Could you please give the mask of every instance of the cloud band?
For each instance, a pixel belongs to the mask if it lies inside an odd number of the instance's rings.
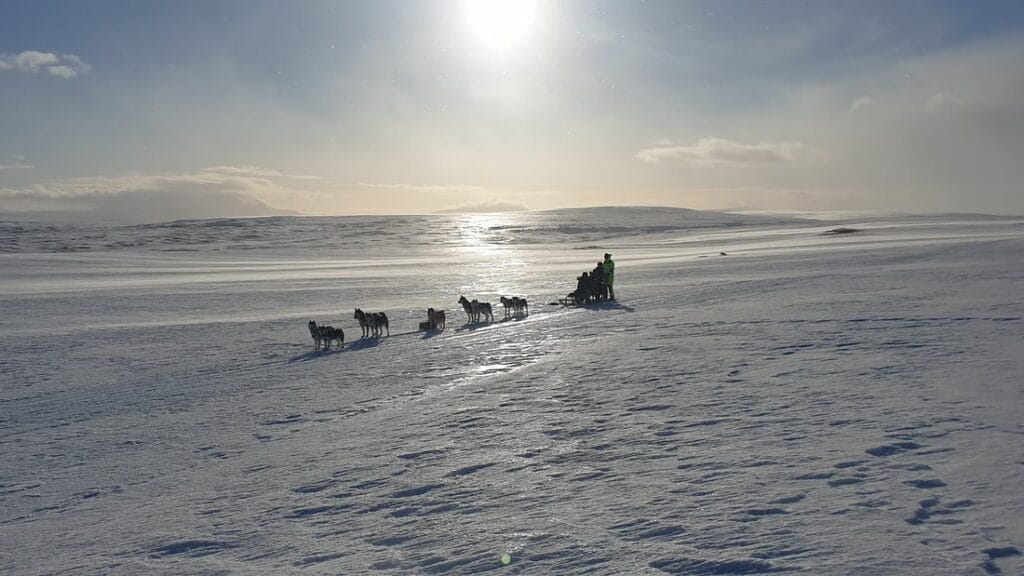
[[[92,67],[77,56],[70,54],[59,54],[29,50],[16,54],[0,54],[0,71],[7,70],[33,74],[38,73],[44,73],[65,79],[69,79],[87,73]]]

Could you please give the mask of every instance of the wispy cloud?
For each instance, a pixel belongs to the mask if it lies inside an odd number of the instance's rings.
[[[310,175],[285,173],[277,170],[270,169],[254,166],[213,166],[202,169],[202,173],[244,177],[275,179],[301,180],[310,181],[323,181],[323,177]]]
[[[277,207],[291,205],[296,198],[316,197],[317,191],[291,185],[287,180],[309,180],[315,177],[287,175],[277,171],[248,166],[239,167],[219,166],[188,173],[170,174],[136,174],[59,179],[23,188],[0,188],[0,212],[79,213],[84,217],[108,218],[126,222],[143,222],[190,218],[267,215],[294,212]]]
[[[946,93],[935,93],[927,99],[925,107],[930,112],[935,112],[963,105],[965,103],[963,99],[955,95]]]
[[[26,73],[45,73],[65,79],[69,79],[87,73],[92,67],[77,56],[72,54],[59,54],[29,50],[16,54],[0,54],[0,71],[10,70]]]
[[[741,143],[722,138],[710,137],[700,139],[695,145],[685,146],[661,145],[639,151],[635,157],[646,163],[673,162],[708,166],[721,165],[755,165],[789,163],[811,157],[813,153],[811,148],[800,142],[765,142],[753,144]]]
[[[431,193],[478,193],[488,191],[486,187],[474,185],[440,185],[418,184],[396,183],[375,183],[359,182],[355,184],[360,187],[367,188],[412,192]]]
[[[855,114],[869,110],[878,106],[878,102],[869,96],[861,96],[852,102],[847,111],[848,114]]]
[[[163,192],[172,195],[183,190],[204,191],[211,193],[225,192],[236,193],[267,200],[275,196],[304,193],[283,183],[287,179],[307,180],[317,178],[309,176],[296,176],[254,167],[215,166],[194,172],[171,174],[131,174],[116,176],[100,176],[60,179],[20,189],[0,188],[0,199],[27,197],[58,199],[118,195],[140,191]]]
[[[26,163],[24,156],[17,155],[10,158],[10,163],[4,164],[0,164],[0,171],[11,170],[20,170],[31,169],[34,167]]]

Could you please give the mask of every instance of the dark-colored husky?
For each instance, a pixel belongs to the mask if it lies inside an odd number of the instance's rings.
[[[517,315],[529,315],[528,303],[526,298],[513,297],[515,313]]]
[[[375,337],[380,337],[382,331],[386,331],[388,338],[390,335],[389,326],[389,322],[388,318],[384,312],[380,312],[371,314],[371,325],[375,331]]]
[[[493,322],[493,313],[491,304],[487,302],[480,302],[474,299],[471,303],[477,322],[482,322],[481,316],[485,316],[488,322]]]
[[[487,302],[480,302],[475,299],[469,302],[464,296],[460,296],[459,302],[463,307],[469,317],[469,321],[474,323],[482,321],[482,317],[486,317],[489,323],[493,321],[493,313],[491,304]]]
[[[331,342],[336,340],[338,343],[338,348],[341,349],[344,343],[344,331],[340,328],[334,328],[330,326],[318,326],[315,321],[311,320],[308,324],[309,331],[314,341],[316,350],[320,349],[322,344],[325,349],[330,349]]]
[[[321,333],[324,343],[326,349],[330,349],[331,342],[335,340],[337,341],[339,350],[343,347],[345,338],[343,329],[329,326],[320,327]]]
[[[509,319],[510,313],[516,316],[519,316],[528,314],[528,304],[526,299],[514,296],[512,297],[507,297],[501,296],[500,300],[505,310],[505,318]]]
[[[508,319],[510,317],[510,313],[514,311],[514,305],[515,297],[509,298],[504,296],[500,296],[499,300],[503,307],[505,315],[505,319]]]
[[[445,309],[436,310],[433,308],[428,308],[427,311],[429,329],[432,330],[445,331],[446,321]]]
[[[473,319],[473,314],[471,302],[463,295],[461,295],[457,303],[461,304],[464,310],[467,315],[467,320],[472,323]]]
[[[319,350],[322,344],[322,339],[320,330],[318,326],[315,321],[311,320],[308,323],[308,327],[312,338],[314,342],[316,350]]]
[[[380,337],[383,331],[387,331],[387,335],[390,336],[388,318],[384,312],[376,313],[366,313],[356,307],[353,318],[358,321],[362,330],[361,338],[366,338],[371,336],[375,338]]]
[[[367,338],[370,332],[370,327],[369,320],[364,312],[360,309],[356,308],[354,312],[353,318],[357,320],[360,326],[362,332],[360,338]]]

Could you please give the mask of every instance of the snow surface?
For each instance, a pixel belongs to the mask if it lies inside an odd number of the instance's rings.
[[[391,218],[282,218],[205,221],[108,228],[0,222],[0,463],[0,574],[167,574],[763,574],[1024,574],[1024,222],[1020,219],[949,216],[816,221],[665,210],[599,210],[517,214]],[[618,304],[573,309],[546,305],[574,288],[575,275],[592,267],[606,250],[616,255]],[[460,294],[493,301],[501,294],[529,297],[529,317],[471,326],[456,302]],[[392,337],[361,341],[351,312],[356,306],[390,315]],[[311,319],[346,329],[345,349],[315,352],[305,323]],[[429,306],[448,309],[448,331],[436,335],[414,332]],[[856,233],[825,235],[840,226]]]

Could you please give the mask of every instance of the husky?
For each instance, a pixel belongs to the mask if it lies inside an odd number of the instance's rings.
[[[382,332],[386,330],[388,336],[390,335],[388,318],[384,312],[376,313],[366,313],[360,309],[356,308],[353,316],[359,323],[362,330],[361,338],[371,337],[376,338],[380,337]]]
[[[473,322],[473,315],[472,306],[470,301],[466,299],[464,295],[461,295],[457,303],[461,304],[466,314],[467,314],[468,322]]]
[[[321,335],[320,329],[314,320],[310,320],[308,323],[308,327],[312,338],[314,342],[316,351],[317,349],[318,351],[321,347],[323,339]]]
[[[513,297],[515,313],[517,315],[529,315],[528,303],[526,298]]]
[[[324,341],[325,349],[330,349],[331,342],[335,340],[338,342],[338,348],[341,349],[344,344],[344,333],[342,329],[329,326],[321,326],[320,329],[322,341]]]
[[[390,335],[389,326],[389,322],[388,318],[384,312],[370,314],[370,322],[374,332],[374,337],[380,337],[383,331],[386,331],[388,338]]]
[[[358,321],[362,332],[360,338],[363,339],[368,337],[370,333],[370,325],[369,320],[366,314],[360,309],[356,308],[354,312],[353,318]]]
[[[436,310],[428,307],[427,312],[429,329],[432,330],[444,331],[446,326],[445,309]]]
[[[514,313],[516,300],[518,300],[514,297],[508,298],[502,295],[499,299],[504,309],[504,316],[506,320],[510,317],[510,312]]]
[[[467,300],[464,296],[460,296],[459,302],[463,307],[468,317],[468,321],[472,323],[481,322],[483,316],[487,317],[489,322],[493,322],[493,315],[491,303],[481,302],[475,299],[471,301]]]
[[[502,296],[500,299],[502,305],[505,311],[505,319],[510,318],[510,313],[516,317],[528,314],[528,304],[526,299],[515,296],[509,297]]]
[[[488,322],[493,322],[493,313],[491,304],[487,302],[480,302],[475,299],[471,302],[471,308],[474,314],[475,322],[482,322],[482,316],[486,316]]]
[[[331,342],[336,340],[338,343],[338,348],[341,349],[344,343],[344,331],[340,328],[334,328],[330,326],[318,326],[314,320],[308,322],[308,327],[315,344],[315,349],[319,350],[322,346],[326,349],[330,349]]]

